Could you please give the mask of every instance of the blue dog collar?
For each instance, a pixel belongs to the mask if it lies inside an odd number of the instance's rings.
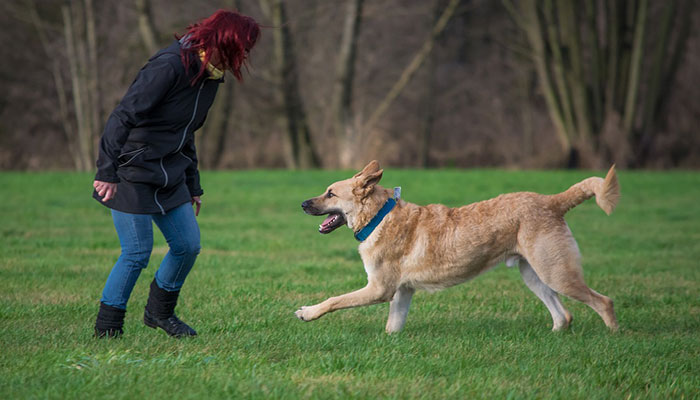
[[[378,212],[366,226],[361,229],[361,230],[354,234],[355,239],[362,242],[368,238],[369,236],[381,222],[388,213],[392,211],[396,204],[396,200],[393,198],[389,198]]]

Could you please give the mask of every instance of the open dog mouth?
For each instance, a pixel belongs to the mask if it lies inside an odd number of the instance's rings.
[[[330,213],[326,218],[319,226],[319,233],[323,234],[327,234],[338,228],[346,223],[346,221],[343,215],[339,213]]]

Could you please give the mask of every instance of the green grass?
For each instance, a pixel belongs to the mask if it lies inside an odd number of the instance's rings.
[[[320,218],[303,215],[299,203],[322,192],[331,181],[349,176],[348,172],[249,171],[203,173],[204,205],[200,218],[203,250],[183,290],[177,313],[199,331],[199,338],[177,341],[140,323],[149,283],[167,248],[158,232],[150,266],[144,271],[131,297],[122,340],[94,340],[91,335],[102,286],[120,250],[108,210],[90,198],[92,175],[68,173],[1,173],[2,205],[0,228],[0,398],[287,398],[560,398],[565,399],[700,398],[700,174],[695,172],[620,172],[623,197],[617,211],[609,218],[590,200],[569,213],[567,219],[583,253],[585,276],[590,286],[614,299],[621,330],[616,335],[608,332],[599,316],[582,304],[564,298],[575,320],[568,332],[552,333],[548,311],[521,281],[517,269],[499,267],[463,285],[436,293],[417,292],[404,332],[389,337],[383,330],[389,307],[385,304],[336,312],[309,324],[298,321],[292,313],[299,307],[364,286],[366,277],[351,234],[345,227],[325,237],[316,232]],[[591,174],[586,172],[541,172],[421,170],[385,170],[384,187],[403,185],[403,198],[419,204],[439,202],[454,206],[493,197],[499,193],[526,190],[553,194]]]

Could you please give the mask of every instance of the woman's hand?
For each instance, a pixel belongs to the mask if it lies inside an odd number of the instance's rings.
[[[198,216],[199,213],[201,208],[202,202],[200,196],[193,196],[191,200],[191,204],[196,206],[195,212],[195,216]]]
[[[117,191],[117,184],[115,183],[106,182],[95,180],[93,186],[99,196],[102,197],[102,202],[106,202],[114,197]]]

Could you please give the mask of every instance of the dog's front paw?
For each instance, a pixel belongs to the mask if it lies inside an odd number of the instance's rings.
[[[306,322],[311,321],[318,318],[315,311],[316,307],[314,306],[302,306],[300,309],[295,312],[295,316],[301,320]]]

